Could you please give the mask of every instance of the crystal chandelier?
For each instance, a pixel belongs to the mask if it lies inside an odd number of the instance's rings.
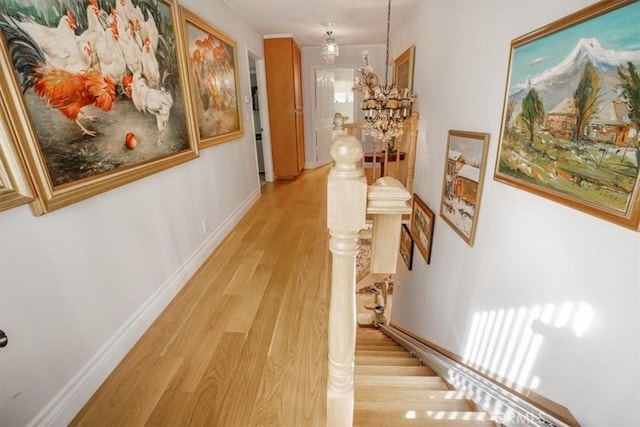
[[[332,36],[333,31],[327,31],[326,34],[327,37],[324,44],[322,45],[321,52],[327,64],[334,64],[335,57],[339,56],[339,47],[336,43],[334,38]]]
[[[365,118],[369,132],[375,139],[382,141],[385,148],[393,152],[393,138],[398,137],[402,134],[404,120],[410,116],[413,100],[408,88],[404,89],[403,93],[399,93],[396,87],[388,82],[389,54],[389,40],[391,0],[388,3],[385,74],[384,86],[378,82],[378,76],[374,72],[368,61],[368,52],[363,50],[362,57],[366,66],[359,68],[359,76],[355,83],[355,89],[363,95],[362,108],[365,113]]]

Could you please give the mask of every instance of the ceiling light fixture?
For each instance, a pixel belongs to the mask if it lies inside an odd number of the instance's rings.
[[[388,0],[386,48],[385,78],[383,87],[378,81],[378,77],[368,62],[368,51],[363,51],[362,56],[366,66],[359,69],[360,78],[356,78],[355,89],[363,95],[362,108],[365,112],[365,118],[369,132],[374,138],[383,142],[384,149],[394,153],[394,138],[402,134],[404,120],[410,116],[414,95],[410,94],[408,88],[404,89],[401,95],[395,85],[388,83],[389,55],[389,43],[391,0]]]
[[[334,31],[328,30],[326,33],[326,39],[324,43],[321,48],[321,52],[327,64],[333,64],[336,57],[339,56],[339,47],[336,43],[332,35]]]

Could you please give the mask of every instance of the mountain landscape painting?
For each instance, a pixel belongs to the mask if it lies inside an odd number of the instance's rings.
[[[610,5],[597,4],[564,19],[513,41],[507,89],[502,123],[501,142],[495,172],[495,179],[524,189],[635,229],[640,221],[639,193],[640,137],[640,20],[640,1],[625,1]],[[567,20],[576,24],[567,26]]]

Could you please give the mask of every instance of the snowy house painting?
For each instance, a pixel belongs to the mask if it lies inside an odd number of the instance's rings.
[[[454,180],[454,196],[475,207],[475,205],[477,198],[478,185],[480,177],[480,168],[465,164],[459,171]]]
[[[451,130],[449,134],[443,184],[443,192],[441,204],[440,215],[469,245],[473,245],[480,201],[482,184],[484,173],[489,135],[484,133],[456,131]]]

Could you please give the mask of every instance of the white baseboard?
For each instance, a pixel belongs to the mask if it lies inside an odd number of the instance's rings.
[[[31,426],[67,426],[105,380],[182,288],[250,208],[260,197],[259,187],[224,221],[203,242],[194,252],[119,329],[100,349],[96,354],[56,395],[27,425]]]

